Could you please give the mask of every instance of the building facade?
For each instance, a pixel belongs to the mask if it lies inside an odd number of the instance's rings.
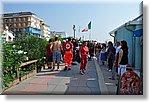
[[[44,38],[42,37],[46,38],[50,38],[50,28],[45,22],[41,22],[41,29],[42,33],[41,37]]]
[[[18,12],[16,13],[11,13],[3,14],[2,19],[3,23],[2,21],[3,28],[2,26],[3,30],[7,25],[10,32],[11,31],[15,33],[16,35],[14,36],[18,36],[19,32],[29,32],[30,34],[31,35],[40,37],[42,34],[45,35],[43,30],[44,27],[42,27],[46,25],[42,25],[44,21],[44,20],[40,18],[35,14],[31,12]],[[45,28],[44,30],[46,30]]]
[[[50,35],[51,37],[57,35],[58,35],[63,38],[66,38],[67,37],[67,33],[66,32],[62,32],[50,31]]]
[[[143,54],[142,50],[143,48],[143,39],[142,41],[143,35],[143,16],[141,13],[141,15],[133,20],[126,23],[110,32],[109,34],[113,37],[114,37],[114,43],[118,42],[116,41],[120,41],[124,40],[127,41],[129,54],[128,57],[128,61],[129,61],[128,63],[132,66],[136,68],[134,69],[141,69],[143,67],[142,62],[143,64],[142,60]]]

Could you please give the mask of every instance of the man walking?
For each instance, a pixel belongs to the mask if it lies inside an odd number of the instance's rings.
[[[112,71],[113,63],[114,63],[116,50],[113,46],[113,44],[110,40],[108,43],[108,48],[107,52],[108,56],[108,63],[109,71]]]
[[[53,52],[53,69],[52,70],[56,69],[55,68],[55,63],[57,63],[57,70],[59,70],[59,65],[61,57],[61,48],[62,50],[61,46],[61,42],[59,41],[57,36],[56,35],[55,40],[52,44],[52,47],[51,48]]]

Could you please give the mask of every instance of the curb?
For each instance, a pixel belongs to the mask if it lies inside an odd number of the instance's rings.
[[[109,93],[104,81],[104,79],[100,66],[99,66],[97,61],[96,60],[95,58],[94,61],[96,68],[98,78],[99,88],[100,86],[100,91],[102,95],[108,95]]]

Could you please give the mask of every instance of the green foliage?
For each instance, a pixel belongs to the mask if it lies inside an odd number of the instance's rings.
[[[37,38],[39,37],[30,36],[26,32],[25,34],[24,32],[22,37],[16,37],[14,41],[10,43],[3,43],[3,70],[3,87],[7,87],[9,83],[17,77],[17,69],[19,69],[19,74],[25,74],[27,70],[22,70],[22,68],[20,68],[21,63],[31,60],[38,60],[43,58],[44,56],[45,49],[47,42],[45,39]],[[32,63],[29,67],[28,65],[28,71],[30,71],[34,69],[35,67]]]

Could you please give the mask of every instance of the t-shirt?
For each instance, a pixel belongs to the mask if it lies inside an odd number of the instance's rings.
[[[73,44],[71,42],[67,42],[65,43],[64,44],[64,51],[71,51],[73,48]]]
[[[115,59],[115,56],[116,50],[113,46],[109,46],[107,52],[108,54],[110,51],[110,59]]]
[[[116,49],[116,54],[119,53],[121,46],[118,46]]]
[[[86,46],[81,46],[80,48],[81,56],[86,56],[86,55],[89,51],[88,47]]]

